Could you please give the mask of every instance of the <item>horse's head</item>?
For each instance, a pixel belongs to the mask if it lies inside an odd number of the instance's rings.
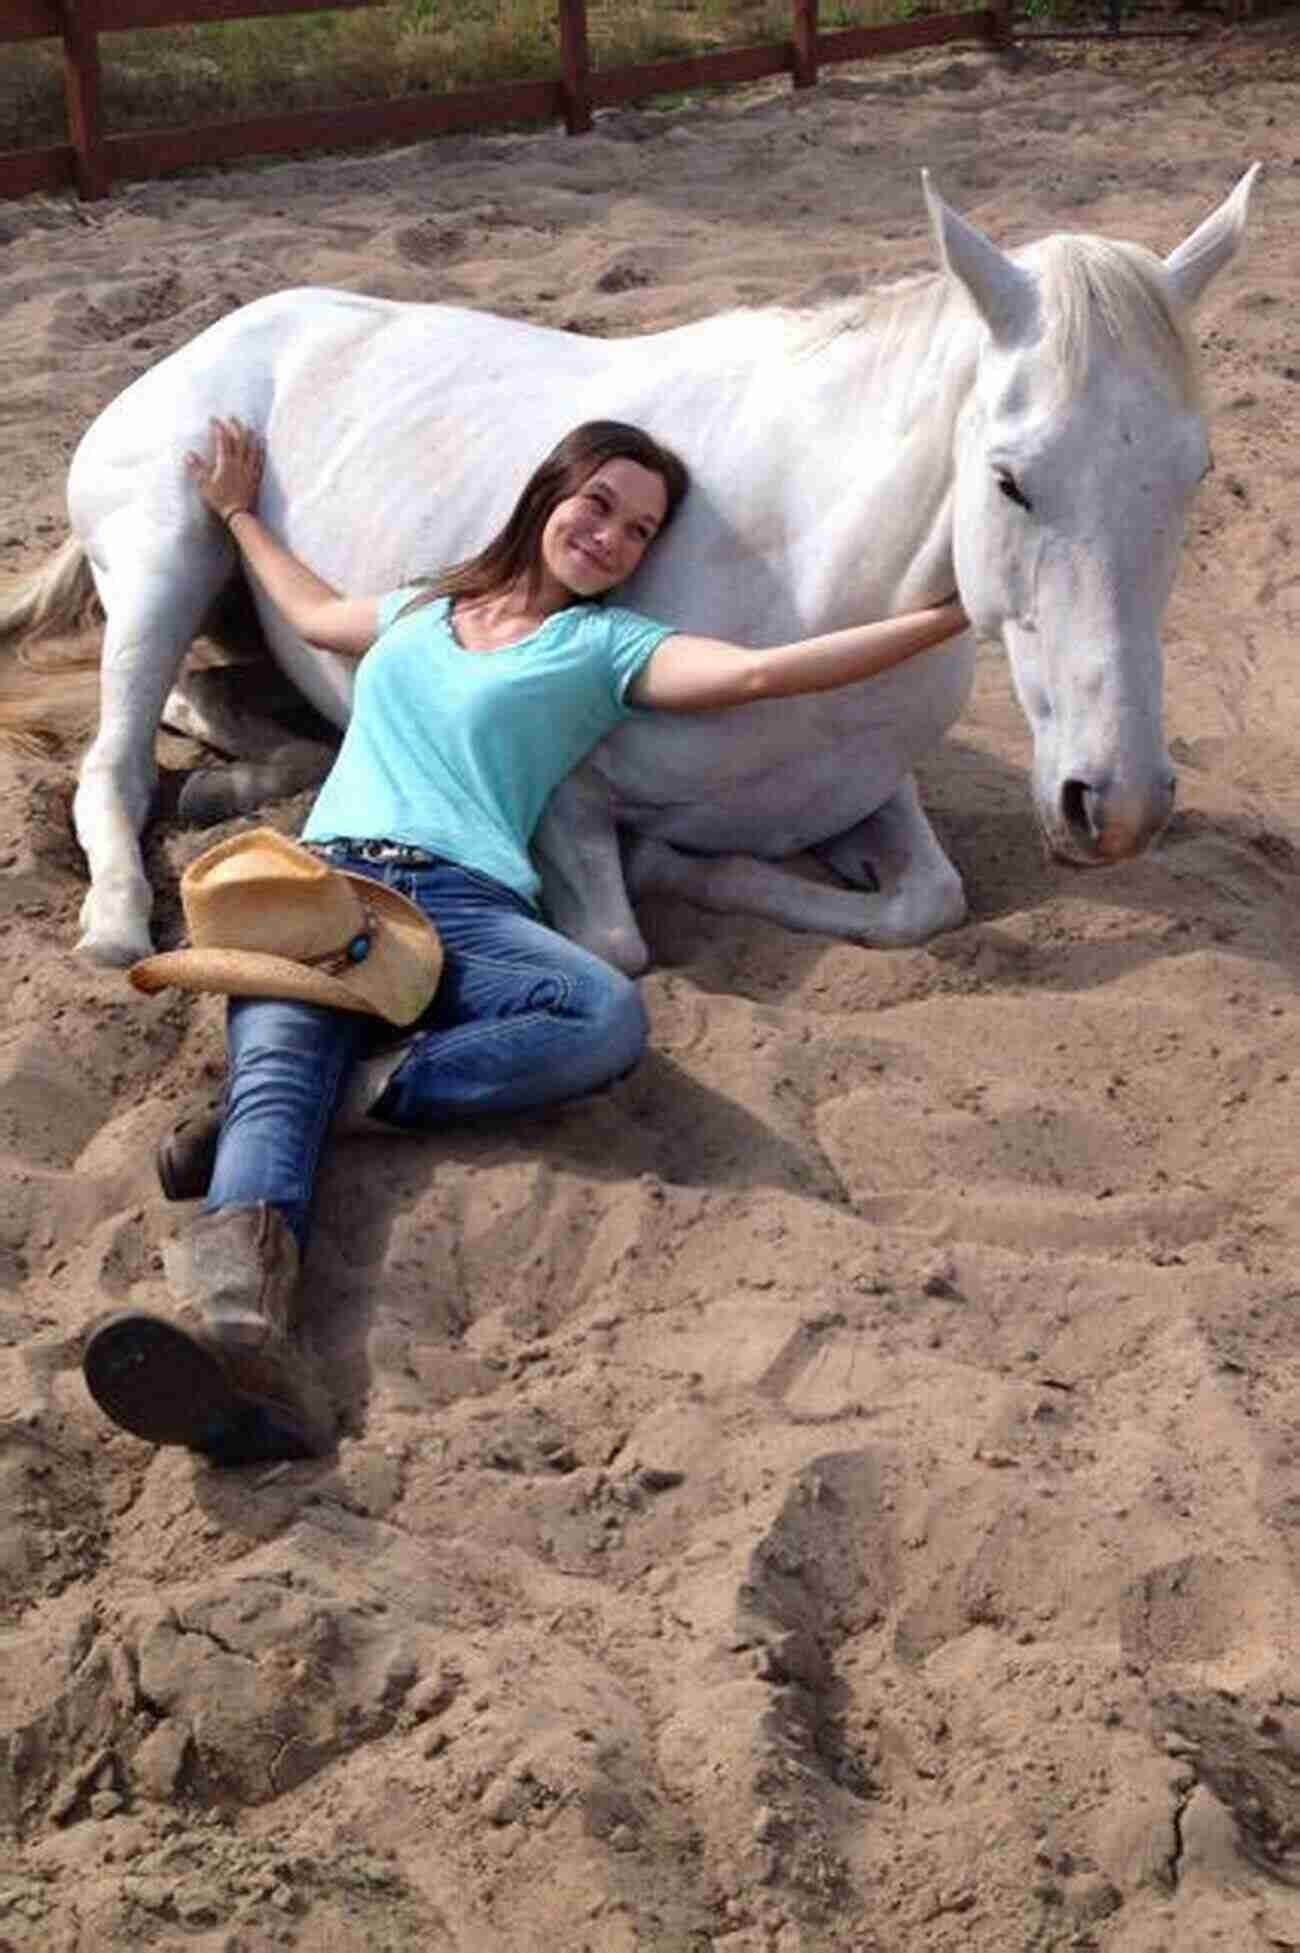
[[[1057,236],[1009,257],[956,215],[925,184],[932,222],[947,271],[964,289],[983,324],[976,376],[955,433],[954,554],[962,600],[981,633],[1001,636],[1034,740],[1034,796],[1047,841],[1057,856],[1081,865],[1111,862],[1141,851],[1173,809],[1174,779],[1163,732],[1160,621],[1176,572],[1188,503],[1211,463],[1187,318],[1197,299],[1240,242],[1256,165],[1214,214],[1163,262],[1137,247],[1081,236]]]

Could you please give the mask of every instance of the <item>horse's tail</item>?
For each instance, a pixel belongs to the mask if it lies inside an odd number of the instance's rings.
[[[60,745],[67,734],[69,718],[83,718],[88,694],[86,672],[98,662],[98,646],[88,647],[83,634],[99,609],[85,546],[71,535],[41,568],[26,576],[11,577],[0,583],[0,647],[16,651],[16,662],[0,672],[0,743],[31,752],[47,752]],[[47,654],[34,654],[32,648],[39,639],[65,639]]]
[[[77,537],[70,535],[43,567],[27,576],[11,577],[0,583],[0,641],[11,638],[20,643],[25,639],[74,631],[87,624],[95,602],[94,586],[85,547]]]

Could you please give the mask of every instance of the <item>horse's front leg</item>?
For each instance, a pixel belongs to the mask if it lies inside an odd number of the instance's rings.
[[[961,879],[939,841],[922,806],[914,777],[909,774],[879,808],[848,830],[812,851],[850,887],[871,891],[883,905],[879,926],[888,931],[888,940],[900,944],[915,943],[962,924],[968,911]]]
[[[831,887],[779,864],[741,855],[695,857],[649,837],[636,842],[627,859],[627,881],[633,895],[668,894],[683,897],[715,912],[753,914],[795,930],[824,934],[877,947],[899,947],[917,943],[964,920],[965,902],[959,877],[944,853],[920,805],[910,776],[880,809],[818,852],[853,887]]]
[[[566,778],[552,794],[535,837],[534,852],[543,879],[543,902],[548,921],[566,936],[632,977],[643,972],[649,961],[648,950],[633,915],[624,880],[618,836],[606,783],[594,767],[584,766]]]
[[[232,564],[230,548],[219,538],[176,536],[165,551],[156,543],[146,556],[136,535],[95,538],[96,579],[107,618],[101,662],[99,725],[83,762],[73,805],[74,826],[89,865],[90,887],[82,906],[79,950],[98,963],[124,966],[149,953],[152,891],[144,872],[138,839],[151,806],[157,780],[155,740],[164,702],[206,612]]]

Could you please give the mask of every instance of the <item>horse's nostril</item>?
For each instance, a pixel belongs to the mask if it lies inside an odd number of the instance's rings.
[[[1086,836],[1089,841],[1096,842],[1101,829],[1102,797],[1096,789],[1084,782],[1076,780],[1067,780],[1062,787],[1061,804],[1062,816],[1069,830],[1079,836]]]

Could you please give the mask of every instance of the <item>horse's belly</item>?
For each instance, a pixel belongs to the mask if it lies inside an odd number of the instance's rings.
[[[690,850],[711,853],[738,852],[778,859],[846,831],[888,799],[909,769],[893,754],[878,754],[851,768],[839,782],[811,785],[807,770],[787,769],[741,787],[670,805],[618,796],[615,809],[617,822],[641,834]]]
[[[639,833],[703,853],[738,851],[776,859],[844,832],[885,804],[920,759],[933,750],[961,713],[973,682],[974,644],[931,652],[858,687],[706,715],[644,717],[629,722],[597,748],[595,764],[609,786],[615,819]]]

